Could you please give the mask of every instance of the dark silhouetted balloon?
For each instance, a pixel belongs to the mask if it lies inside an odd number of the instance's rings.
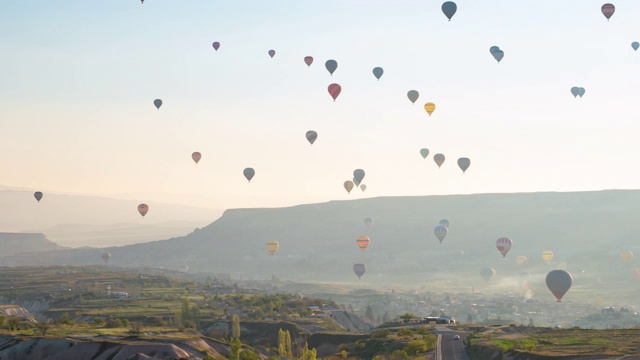
[[[362,275],[366,272],[366,266],[363,264],[354,264],[353,266],[353,270],[354,272],[358,277],[360,279]]]
[[[470,165],[470,159],[465,157],[463,157],[458,159],[457,163],[461,170],[462,170],[464,174],[469,167]]]
[[[315,142],[318,136],[317,132],[312,130],[306,132],[306,138],[311,145]]]
[[[305,64],[309,67],[310,67],[313,62],[314,58],[310,56],[306,56],[304,59]]]
[[[579,94],[579,87],[575,87],[575,86],[570,89],[571,93],[576,99]]]
[[[640,48],[640,42],[635,41],[631,43],[631,46],[635,52],[636,51]]]
[[[195,163],[198,164],[202,156],[200,152],[193,152],[192,154],[192,158]]]
[[[442,164],[443,164],[445,160],[445,156],[444,155],[439,153],[440,154],[435,154],[433,159],[438,166],[440,168]]]
[[[384,72],[383,68],[379,67],[374,67],[372,71],[374,76],[379,80],[383,74]]]
[[[330,95],[334,100],[335,101],[340,94],[341,92],[341,87],[339,84],[333,83],[328,86],[328,91]]]
[[[350,193],[354,186],[354,185],[353,181],[349,180],[348,180],[344,182],[344,187],[347,192]]]
[[[422,148],[421,150],[420,148],[420,153],[424,160],[425,159],[427,158],[429,154],[429,150],[426,148]]]
[[[329,72],[332,75],[334,73],[338,66],[337,61],[333,60],[327,60],[325,63],[325,67]]]
[[[441,244],[443,240],[447,235],[448,233],[448,229],[446,226],[442,225],[439,225],[434,228],[434,233],[440,242]]]
[[[584,96],[586,91],[585,88],[581,87],[579,87],[578,90],[578,96],[580,96],[582,98]]]
[[[413,103],[411,104],[415,104],[415,103],[419,97],[419,92],[415,90],[411,90],[407,92],[407,95],[408,99]]]
[[[252,168],[248,167],[243,170],[243,173],[246,179],[250,182],[252,178],[253,178],[255,174],[255,170]]]
[[[105,263],[106,264],[111,257],[111,254],[108,252],[104,252],[101,257],[102,257],[102,259]]]
[[[143,204],[139,204],[137,210],[138,208],[138,212],[142,215],[143,219],[144,217],[148,212],[149,208],[147,204],[141,203]]]
[[[504,56],[504,52],[498,47],[497,46],[493,46],[490,48],[490,52],[494,58],[498,63],[502,60]]]
[[[557,302],[561,302],[562,298],[570,288],[572,284],[572,278],[571,274],[564,270],[553,270],[547,274],[546,279],[546,284],[549,289],[557,299]]]
[[[363,184],[362,185],[361,183],[360,188],[362,191],[363,192],[367,189],[367,185]]]
[[[40,202],[40,201],[43,197],[43,193],[39,191],[34,193],[34,196],[38,203]]]
[[[613,4],[609,3],[604,3],[606,4],[602,5],[601,10],[604,16],[609,20],[615,12],[615,7]]]
[[[365,217],[364,219],[364,223],[367,228],[370,228],[371,227],[373,223],[373,219],[370,217]]]
[[[353,173],[353,181],[356,186],[359,186],[362,180],[364,179],[365,175],[365,171],[361,169],[355,169]]]
[[[450,223],[448,219],[442,219],[439,221],[439,225],[440,225],[444,226],[448,228],[450,224]]]
[[[212,45],[214,49],[216,52],[220,47],[220,43],[216,41],[215,43],[214,41]]]
[[[457,4],[451,1],[447,1],[443,3],[441,8],[446,17],[450,20],[456,12],[457,10]]]
[[[273,58],[274,57],[276,53],[275,50],[269,50],[268,53],[271,58]]]
[[[154,103],[154,106],[158,109],[162,106],[163,102],[161,99],[155,99],[153,103]]]
[[[484,280],[488,282],[490,280],[495,276],[496,272],[493,268],[488,267],[481,269],[481,273],[480,271],[481,276]]]

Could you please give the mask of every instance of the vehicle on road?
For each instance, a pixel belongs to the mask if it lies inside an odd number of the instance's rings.
[[[459,335],[455,335],[453,338],[453,340],[460,340],[460,336]]]

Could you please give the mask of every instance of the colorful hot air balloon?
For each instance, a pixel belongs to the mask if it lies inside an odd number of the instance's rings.
[[[631,46],[635,52],[636,51],[640,48],[640,42],[635,41],[631,43]]]
[[[336,70],[338,66],[338,65],[337,61],[333,60],[327,60],[325,63],[325,67],[329,72],[331,76]]]
[[[502,60],[504,56],[504,52],[497,46],[493,46],[490,48],[490,52],[494,58],[498,63]]]
[[[463,172],[463,175],[469,167],[470,165],[470,159],[465,157],[461,157],[463,158],[459,158],[457,162],[458,164],[458,165]]]
[[[457,9],[457,4],[451,1],[447,1],[443,3],[441,8],[443,12],[448,19],[450,21],[453,16],[456,13]]]
[[[360,188],[362,191],[363,193],[367,188],[368,187],[364,184],[361,184],[360,187]]]
[[[361,169],[355,169],[353,173],[353,181],[355,185],[355,186],[359,186],[361,182],[365,176],[365,171]]]
[[[583,97],[586,91],[583,87],[579,87],[578,90],[578,96]]]
[[[163,102],[161,99],[155,99],[153,103],[155,107],[159,110],[160,107],[162,106]]]
[[[335,101],[340,94],[341,92],[341,87],[340,85],[336,83],[333,83],[328,86],[328,91],[330,95],[334,100]]]
[[[496,271],[492,268],[488,267],[484,267],[486,268],[481,269],[480,273],[482,278],[487,282],[493,278],[496,274]]]
[[[34,196],[38,203],[40,202],[40,201],[43,197],[43,193],[39,191],[38,191],[34,193]]]
[[[143,203],[140,203],[137,208],[140,215],[144,218],[147,213],[149,209],[148,205]]]
[[[279,247],[279,243],[277,241],[273,241],[273,240],[266,243],[266,248],[268,252],[272,255],[277,251]]]
[[[602,5],[601,10],[604,16],[609,20],[611,17],[615,12],[615,7],[613,4],[609,3],[604,3],[606,4]]]
[[[365,217],[364,219],[364,223],[367,228],[370,228],[372,226],[373,220],[371,217]]]
[[[363,264],[354,264],[353,266],[353,270],[354,272],[358,277],[360,279],[362,275],[366,272],[366,266]]]
[[[517,265],[522,266],[527,263],[528,260],[526,256],[518,256],[517,258],[516,256],[516,261]]]
[[[550,263],[554,256],[553,252],[549,250],[547,250],[542,253],[542,258],[545,262]]]
[[[415,103],[419,97],[419,92],[415,90],[411,90],[407,92],[407,95],[408,99],[413,103],[411,104],[415,104]]]
[[[445,156],[443,154],[437,153],[439,154],[435,154],[433,158],[435,162],[438,166],[440,168],[442,164],[443,164],[445,160]]]
[[[426,148],[422,148],[421,150],[420,148],[420,153],[424,160],[425,159],[427,158],[429,154],[429,150]]]
[[[213,42],[212,45],[215,51],[217,51],[220,47],[220,43],[216,41],[217,42]]]
[[[193,152],[192,154],[192,158],[195,163],[198,164],[198,163],[201,159],[202,156],[200,152]]]
[[[448,219],[442,219],[439,221],[439,225],[440,225],[444,226],[448,228],[450,224],[450,223]]]
[[[317,132],[312,130],[306,132],[306,138],[311,145],[315,142],[318,136]]]
[[[622,251],[620,254],[620,257],[625,264],[627,264],[631,261],[633,257],[633,253],[631,251],[627,250],[626,251]]]
[[[243,170],[243,173],[246,179],[250,182],[252,178],[253,178],[255,174],[255,170],[252,168],[248,167]]]
[[[347,192],[350,193],[351,190],[353,189],[354,185],[353,181],[349,180],[348,180],[344,182],[344,187]]]
[[[379,80],[383,74],[384,72],[383,68],[379,67],[374,67],[372,71],[374,76]]]
[[[553,270],[547,274],[546,279],[546,284],[549,289],[557,299],[557,302],[561,302],[562,298],[570,288],[572,284],[572,278],[571,274],[564,270]]]
[[[313,62],[314,58],[310,56],[306,56],[304,59],[305,64],[309,67],[310,67]]]
[[[570,89],[571,93],[574,97],[574,99],[575,97],[576,99],[579,94],[579,87],[577,87],[575,86]]]
[[[434,112],[435,108],[435,104],[431,102],[427,102],[424,106],[425,110],[428,114],[430,117],[433,112]]]
[[[442,243],[443,239],[447,236],[448,232],[448,228],[447,227],[442,225],[439,225],[434,228],[434,233],[442,245]]]
[[[370,241],[369,237],[365,236],[360,236],[356,239],[356,243],[359,248],[364,252],[369,245],[370,243]]]
[[[273,50],[269,50],[268,53],[271,58],[273,58],[274,57],[276,53],[275,50],[271,49]]]
[[[111,256],[112,255],[108,252],[104,252],[101,257],[102,257],[102,259],[105,263],[106,264],[110,258]]]
[[[500,237],[496,242],[496,246],[499,251],[503,256],[503,258],[507,256],[506,255],[509,251],[512,245],[512,240],[507,237]]]

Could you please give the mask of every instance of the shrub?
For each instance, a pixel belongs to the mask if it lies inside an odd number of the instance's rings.
[[[388,330],[382,329],[378,329],[374,331],[371,336],[374,339],[382,339],[388,337],[390,333]]]
[[[107,320],[105,326],[108,328],[118,328],[123,326],[123,322],[119,319],[115,318],[117,319],[111,319]]]
[[[405,348],[406,353],[411,356],[416,355],[419,353],[426,352],[428,349],[427,343],[425,341],[419,340],[413,340],[409,342],[409,343]]]
[[[93,321],[95,325],[99,326],[103,326],[105,324],[105,320],[102,318],[94,318]]]

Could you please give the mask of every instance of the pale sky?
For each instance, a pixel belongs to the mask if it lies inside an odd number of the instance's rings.
[[[578,0],[526,0],[457,0],[458,10],[450,23],[439,9],[443,1],[313,0],[266,1],[166,0],[126,0],[80,1],[3,0],[0,4],[0,185],[59,192],[177,203],[219,209],[245,207],[271,207],[367,197],[498,192],[561,191],[638,188],[640,173],[636,168],[640,130],[637,106],[640,95],[640,52],[634,52],[630,43],[640,40],[640,2],[633,0],[615,2],[616,12],[608,22],[599,9],[604,1]],[[356,168],[365,169],[366,193],[355,188],[349,196],[342,186]],[[326,89],[333,81],[342,85],[342,93],[334,103]],[[472,165],[464,176],[455,161],[460,157],[469,157]],[[488,51],[495,44],[506,53],[499,65]],[[338,61],[338,70],[331,77],[323,65],[328,58]],[[249,185],[242,175],[244,167],[254,167],[257,173]],[[573,85],[586,88],[585,97],[575,99],[569,91]],[[307,130],[316,130],[319,136],[313,147],[304,139]],[[433,154],[444,153],[447,159],[440,170],[432,160]],[[436,103],[436,111],[429,118],[422,106],[429,101]],[[405,95],[412,88],[421,93],[414,106]],[[376,65],[384,68],[384,76],[377,82],[371,71]],[[192,151],[201,151],[202,159],[197,166],[191,159]],[[302,60],[308,54],[316,59],[309,69]],[[418,152],[423,146],[432,152],[425,161]],[[165,102],[159,111],[152,104],[157,97]],[[217,53],[210,45],[216,40],[222,44]],[[266,52],[276,50],[273,60]]]

